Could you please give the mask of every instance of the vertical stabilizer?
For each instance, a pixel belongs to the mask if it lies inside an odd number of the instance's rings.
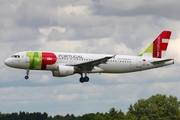
[[[154,43],[150,44],[150,46],[141,54],[138,56],[147,56],[155,58],[162,58],[164,56],[168,46],[169,40],[171,35],[171,31],[164,31],[152,42]]]

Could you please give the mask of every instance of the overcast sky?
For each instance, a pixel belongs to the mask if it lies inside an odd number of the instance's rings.
[[[161,0],[103,0],[18,0],[0,0],[0,47],[1,51],[0,62],[0,107],[0,112],[7,113],[23,111],[28,112],[46,112],[50,115],[63,115],[70,114],[81,115],[86,113],[107,112],[112,107],[127,113],[127,108],[141,98],[145,99],[155,94],[163,94],[177,96],[180,101],[180,76],[179,72],[180,62],[180,13],[180,0],[174,0],[169,1]],[[51,72],[30,71],[30,79],[24,80],[25,70],[19,70],[8,67],[4,65],[4,60],[13,54],[20,51],[38,50],[43,51],[70,52],[93,53],[123,54],[136,55],[142,52],[159,34],[162,30],[171,30],[172,34],[166,57],[175,59],[175,64],[170,66],[141,72],[114,75],[110,74],[89,74],[90,80],[88,83],[79,84],[79,74],[63,78],[54,78]]]

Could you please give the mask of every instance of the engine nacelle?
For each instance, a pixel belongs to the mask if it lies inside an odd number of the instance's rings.
[[[58,70],[56,71],[52,71],[54,77],[63,77],[71,75],[75,74],[74,73],[74,67],[68,66],[60,66],[62,65],[58,66]]]

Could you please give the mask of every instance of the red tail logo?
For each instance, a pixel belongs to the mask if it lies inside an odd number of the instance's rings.
[[[164,31],[154,40],[153,45],[153,57],[156,58],[161,58],[164,50],[165,52],[167,49],[168,43],[171,35],[171,31]]]

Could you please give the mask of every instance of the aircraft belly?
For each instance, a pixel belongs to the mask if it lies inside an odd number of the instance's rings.
[[[57,70],[57,65],[47,65],[46,70],[52,70],[50,71],[54,70]]]
[[[25,63],[22,64],[22,63],[18,66],[22,69],[28,69],[29,68],[29,64]]]
[[[104,70],[103,73],[119,73],[130,72],[135,69],[131,68],[132,66],[129,65],[131,64],[106,64],[104,65],[100,65],[100,69],[101,68]]]

